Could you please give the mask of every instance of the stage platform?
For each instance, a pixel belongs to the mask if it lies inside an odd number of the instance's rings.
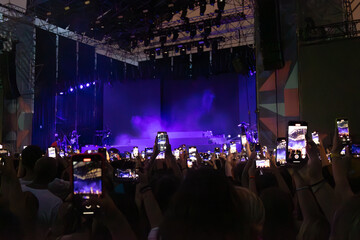
[[[214,147],[221,147],[222,144],[227,143],[227,138],[226,140],[225,135],[213,136],[211,131],[202,132],[204,131],[196,131],[194,132],[168,132],[169,139],[172,149],[177,148],[183,144],[185,144],[187,147],[192,146],[196,146],[199,152],[214,151]],[[153,138],[134,138],[129,140],[128,143],[120,145],[114,144],[116,145],[105,146],[107,149],[114,148],[118,149],[121,152],[131,152],[134,146],[138,146],[140,151],[144,150],[147,147],[153,147],[155,142],[155,137]],[[88,150],[95,150],[104,146],[90,145],[86,145],[80,149],[83,153]],[[153,134],[156,136],[156,133]]]

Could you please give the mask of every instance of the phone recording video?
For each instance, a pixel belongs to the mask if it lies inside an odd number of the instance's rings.
[[[245,146],[247,142],[247,136],[245,135],[241,135],[241,142],[243,146]]]
[[[157,145],[160,152],[164,152],[166,149],[166,145],[167,137],[168,137],[166,132],[158,132],[157,135]]]
[[[276,165],[278,166],[282,166],[286,165],[286,138],[278,138],[277,140],[276,157]]]
[[[215,155],[216,159],[218,159],[220,155],[220,148],[218,147],[217,146],[214,150]]]
[[[233,153],[231,154],[236,153],[237,149],[236,144],[236,142],[232,142],[234,141],[230,142],[230,153]]]
[[[48,150],[48,157],[55,158],[56,158],[56,151],[55,147],[49,147]]]
[[[138,157],[139,153],[138,147],[137,146],[133,148],[133,152],[132,153],[134,158]]]
[[[260,160],[256,160],[255,165],[256,163],[256,168],[270,168],[270,160],[268,159],[258,159]]]
[[[320,144],[318,132],[317,131],[313,131],[315,132],[312,132],[312,139],[315,144],[319,145]]]
[[[261,157],[261,145],[258,143],[255,144],[256,159],[260,159]]]
[[[344,118],[340,119],[338,119],[336,120],[337,124],[337,126],[339,137],[343,144],[346,145],[350,143],[349,129],[348,120]]]
[[[360,144],[352,144],[351,147],[351,153],[354,158],[360,158]]]
[[[153,148],[145,148],[145,153],[146,159],[150,159],[153,153]]]
[[[194,146],[190,147],[189,148],[189,158],[191,161],[195,161],[198,159],[196,158],[197,148]]]
[[[123,181],[128,181],[132,182],[136,181],[135,182],[139,180],[139,176],[136,172],[135,170],[131,169],[121,170],[123,169],[116,169],[115,172],[115,177]]]
[[[103,159],[101,155],[97,154],[81,154],[77,155],[72,155],[72,184],[74,199],[82,210],[83,214],[94,214],[94,210],[97,206],[87,206],[83,204],[86,200],[88,200],[92,197],[100,197],[102,194],[102,163]]]
[[[301,161],[307,160],[306,147],[307,122],[289,122],[288,129],[287,153],[287,162],[290,163],[297,164],[301,163]]]
[[[173,155],[174,153],[175,159],[179,159],[180,157],[180,150],[179,149],[175,149]]]
[[[224,153],[225,153],[227,156],[229,152],[228,149],[227,144],[223,144],[222,148]]]

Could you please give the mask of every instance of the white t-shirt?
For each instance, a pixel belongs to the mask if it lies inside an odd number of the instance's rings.
[[[34,194],[34,196],[38,199],[39,203],[38,216],[38,223],[49,227],[55,222],[58,212],[59,208],[62,203],[62,200],[58,197],[56,196],[47,189],[36,189],[23,185],[21,185],[23,193],[24,192],[28,191]]]

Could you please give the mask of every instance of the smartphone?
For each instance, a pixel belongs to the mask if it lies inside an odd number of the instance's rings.
[[[55,158],[56,158],[56,151],[55,147],[49,147],[48,150],[48,157]]]
[[[134,158],[138,157],[139,153],[138,147],[136,145],[133,149],[133,154]]]
[[[10,152],[8,150],[1,148],[0,151],[0,164],[4,165],[5,163],[5,161],[6,157],[10,156]]]
[[[191,161],[195,161],[198,159],[196,158],[197,148],[195,146],[191,146],[190,148],[189,146],[189,158]]]
[[[179,149],[175,149],[174,151],[174,155],[176,159],[179,159],[180,157],[180,150]]]
[[[193,161],[189,159],[187,161],[187,166],[188,168],[192,168],[193,165]]]
[[[360,158],[360,144],[352,144],[351,147],[351,153],[354,158]]]
[[[315,131],[313,132],[312,133],[312,139],[315,144],[319,145],[320,144],[319,139],[318,133],[319,132]]]
[[[65,154],[63,150],[60,150],[59,155],[61,158],[64,158]]]
[[[223,154],[224,152],[227,156],[228,154],[229,153],[227,144],[223,144],[222,148],[223,150]]]
[[[241,142],[243,146],[245,146],[247,142],[247,136],[245,135],[241,135]]]
[[[256,163],[256,168],[270,168],[270,160],[268,159],[260,159],[256,160],[255,165]]]
[[[287,162],[286,161],[286,138],[277,138],[276,158],[276,165],[279,166],[285,166]]]
[[[261,157],[261,145],[258,143],[255,144],[256,159],[260,159]]]
[[[160,151],[156,158],[157,159],[165,159],[165,153],[163,150],[161,153]]]
[[[125,156],[126,160],[130,160],[131,156],[130,152],[125,152]]]
[[[153,148],[145,148],[145,154],[147,159],[150,159],[153,153]]]
[[[102,155],[105,160],[107,157],[107,151],[105,147],[104,148],[100,148],[98,149],[98,153]]]
[[[237,149],[236,146],[236,142],[232,142],[234,141],[230,142],[230,153],[236,153]]]
[[[115,169],[115,177],[122,180],[122,181],[133,182],[137,182],[139,180],[139,176],[136,172],[135,170],[131,169],[124,169],[126,170],[118,169],[119,168]]]
[[[141,156],[144,160],[145,158],[145,151],[141,151]]]
[[[340,118],[336,119],[336,120],[339,137],[342,142],[344,145],[348,145],[350,143],[349,128],[348,120],[344,118]]]
[[[158,132],[157,135],[157,146],[160,152],[164,152],[166,149],[166,144],[168,136],[166,132]]]
[[[288,133],[287,148],[287,163],[296,164],[298,164],[304,161],[307,161],[308,159],[306,152],[306,136],[308,127],[306,122],[296,121],[290,121],[288,125],[288,130],[287,135]]]
[[[102,180],[103,172],[103,159],[102,155],[98,154],[76,154],[78,155],[73,155],[71,159],[72,163],[72,190],[74,197],[75,202],[81,210],[84,215],[90,215],[94,214],[94,210],[100,206],[86,205],[85,202],[91,198],[97,197],[101,197],[103,192]]]
[[[217,147],[214,149],[215,157],[218,159],[220,155],[220,149],[221,148]]]

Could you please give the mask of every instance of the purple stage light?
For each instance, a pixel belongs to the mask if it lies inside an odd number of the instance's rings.
[[[84,86],[82,85],[80,85],[80,89],[83,89]]]
[[[97,83],[93,82],[92,84],[95,85]]]
[[[90,85],[90,83],[86,83],[86,87],[89,87]]]
[[[58,93],[61,95],[62,95],[65,93],[63,92]]]
[[[71,87],[70,90],[70,92],[73,92],[74,90],[75,89]]]

